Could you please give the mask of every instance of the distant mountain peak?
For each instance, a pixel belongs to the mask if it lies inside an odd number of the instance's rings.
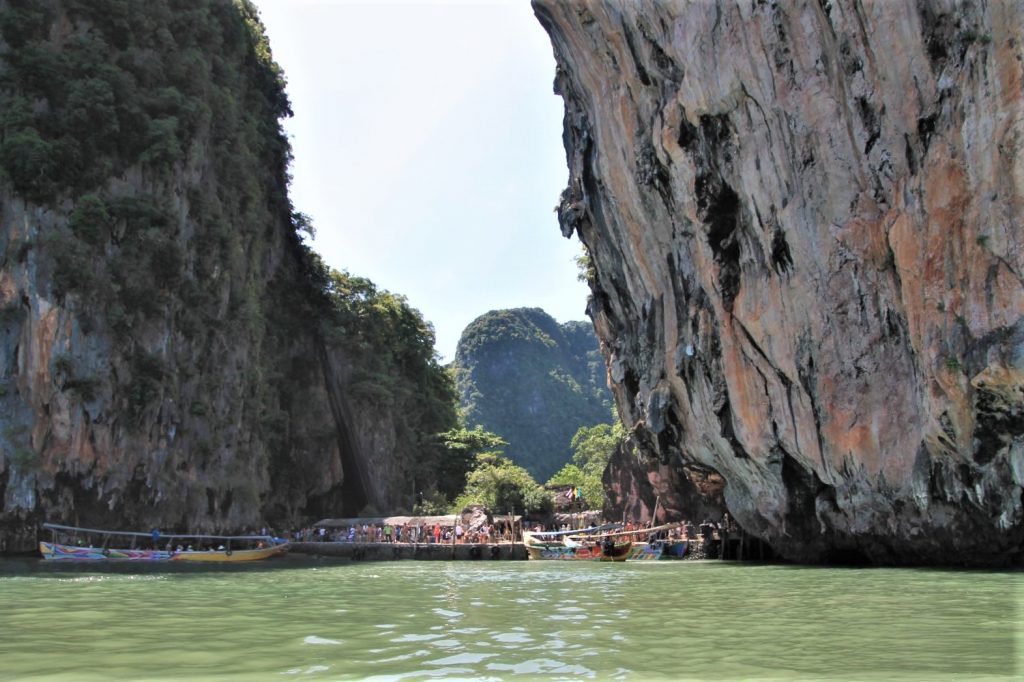
[[[570,441],[579,428],[609,421],[611,397],[605,382],[605,367],[593,329],[589,322],[575,321],[560,323],[540,308],[516,308],[490,311],[472,321],[460,337],[453,366],[459,395],[467,426],[481,425],[510,442],[504,453],[542,483],[571,459]]]

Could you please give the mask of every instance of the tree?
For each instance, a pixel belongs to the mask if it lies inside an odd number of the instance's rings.
[[[455,429],[439,434],[445,446],[450,452],[473,456],[489,451],[493,454],[500,454],[508,443],[498,435],[484,430],[482,426],[478,425],[472,431],[464,428]]]
[[[439,488],[449,499],[460,492],[468,474],[473,468],[478,456],[483,454],[499,456],[507,442],[495,434],[485,431],[479,424],[474,430],[459,428],[440,433],[436,437],[444,451],[438,474]]]
[[[525,468],[516,465],[502,454],[504,446],[509,444],[499,436],[484,430],[479,424],[472,431],[464,428],[451,430],[439,435],[448,453],[449,466],[453,469],[464,466],[468,474],[464,474],[465,487],[452,503],[451,509],[453,513],[460,513],[467,505],[480,504],[495,512],[544,512],[552,510],[550,496],[540,487]]]
[[[140,156],[141,161],[158,167],[167,168],[179,161],[184,154],[177,137],[178,125],[178,118],[173,116],[150,120],[146,141],[147,146]]]
[[[596,272],[591,258],[585,246],[581,245],[581,253],[574,258],[577,268],[577,280],[583,283],[588,283],[596,280]]]
[[[585,472],[573,463],[567,463],[547,481],[547,486],[574,486],[582,489],[585,479]]]
[[[45,195],[51,191],[52,183],[50,179],[55,171],[53,144],[41,138],[37,130],[32,127],[7,136],[0,148],[0,163],[18,191],[31,198]]]
[[[453,504],[452,511],[457,513],[470,504],[480,504],[495,512],[510,513],[517,511],[529,513],[539,513],[550,512],[552,504],[550,496],[540,487],[525,468],[516,465],[499,453],[493,452],[485,452],[476,456],[476,464],[473,470],[468,474],[466,488]]]
[[[602,477],[612,453],[625,437],[625,430],[616,417],[614,424],[601,424],[591,427],[580,427],[570,443],[574,451],[572,464],[567,464],[548,481],[547,485],[573,485],[579,489],[588,507],[598,509],[603,507],[605,499]]]
[[[603,470],[614,450],[625,437],[625,430],[616,417],[614,424],[601,424],[591,427],[581,427],[574,436],[571,442],[571,446],[574,450],[573,461],[584,470],[598,466]]]
[[[100,149],[106,151],[107,147],[104,143],[119,132],[115,95],[109,83],[101,78],[86,78],[70,82],[69,86],[64,123],[69,130],[80,131],[80,135],[85,136],[87,131],[88,138],[98,143]]]
[[[106,202],[100,197],[94,194],[88,194],[78,198],[75,208],[69,217],[69,224],[76,237],[93,246],[98,246],[104,242],[111,222],[111,217],[108,212]]]

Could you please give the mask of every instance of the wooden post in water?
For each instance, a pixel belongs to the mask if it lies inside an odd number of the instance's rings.
[[[656,502],[649,525],[649,528],[654,528],[657,524],[657,514],[660,503],[660,494],[656,498]],[[632,537],[633,542],[639,540],[649,544],[651,541],[651,533],[647,533],[646,535],[642,536],[637,535]]]
[[[454,559],[456,551],[455,548],[457,535],[456,534],[456,527],[459,523],[459,515],[455,515],[453,519],[452,535],[451,550],[451,558]]]

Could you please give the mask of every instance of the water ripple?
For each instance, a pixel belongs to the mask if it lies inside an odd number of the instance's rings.
[[[0,574],[0,679],[279,679],[283,675],[335,680],[511,679],[516,678],[576,679],[809,679],[849,680],[1018,679],[1024,639],[1020,639],[1022,577],[1021,573],[823,569],[688,562],[659,565],[560,564],[501,562],[434,564],[399,562],[391,564],[319,564],[313,569],[108,573],[82,571],[36,573],[21,566],[15,576]]]
[[[447,619],[457,619],[462,617],[466,614],[456,611],[449,611],[444,609],[436,608],[432,610],[433,612]]]
[[[311,635],[303,638],[303,643],[311,645],[339,645],[343,643],[339,640],[329,639]]]

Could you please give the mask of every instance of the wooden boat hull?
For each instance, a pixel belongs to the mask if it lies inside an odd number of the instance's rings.
[[[662,555],[664,545],[660,542],[652,544],[645,542],[632,542],[626,561],[652,561],[660,559]]]
[[[632,542],[616,543],[611,555],[606,554],[599,543],[570,546],[560,543],[535,543],[526,545],[528,555],[531,560],[589,561],[625,561],[631,549]]]
[[[203,552],[199,551],[175,553],[171,560],[175,561],[198,562],[235,562],[256,561],[283,555],[288,551],[288,543],[269,547],[255,549],[235,550],[230,553],[225,551]]]
[[[44,542],[40,542],[40,552],[45,560],[62,561],[132,561],[155,562],[175,561],[192,562],[234,562],[255,561],[285,554],[289,550],[286,543],[264,548],[227,551],[174,551],[85,547],[81,547]]]
[[[664,560],[669,559],[680,559],[684,557],[688,550],[688,540],[673,540],[665,543],[660,559]]]

